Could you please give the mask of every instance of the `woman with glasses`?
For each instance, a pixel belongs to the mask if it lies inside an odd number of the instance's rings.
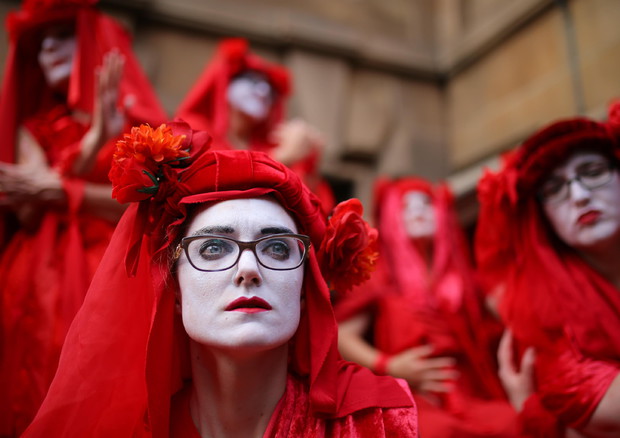
[[[506,158],[502,170],[495,174],[488,173],[479,184],[481,211],[477,233],[476,250],[481,271],[489,290],[494,290],[503,317],[512,334],[514,349],[507,347],[500,350],[504,378],[517,375],[524,349],[532,348],[535,354],[533,366],[533,392],[528,398],[519,387],[506,389],[520,400],[515,404],[521,407],[524,427],[534,433],[549,414],[557,420],[553,433],[561,437],[568,427],[585,436],[617,436],[620,431],[620,251],[620,178],[617,170],[620,159],[619,106],[612,106],[609,122],[603,123],[584,118],[560,120],[535,133]]]
[[[153,129],[145,125],[134,129],[118,145],[111,173],[116,200],[132,203],[124,215],[67,338],[57,374],[42,408],[24,436],[245,437],[336,437],[417,436],[417,412],[407,387],[390,377],[376,377],[368,370],[340,359],[337,349],[337,326],[333,316],[327,280],[342,290],[364,281],[376,256],[373,245],[376,234],[361,218],[361,205],[355,199],[339,205],[328,224],[318,201],[291,170],[260,152],[207,150],[209,137],[180,122]]]

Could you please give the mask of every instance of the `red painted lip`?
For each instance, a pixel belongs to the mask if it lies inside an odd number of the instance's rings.
[[[271,305],[268,302],[261,298],[257,297],[245,298],[247,297],[241,297],[229,303],[230,304],[224,309],[227,311],[238,311],[246,313],[255,313],[267,311],[272,309]]]
[[[582,214],[578,217],[577,222],[580,225],[590,225],[594,223],[598,220],[601,215],[601,212],[596,210],[592,210],[586,212]]]

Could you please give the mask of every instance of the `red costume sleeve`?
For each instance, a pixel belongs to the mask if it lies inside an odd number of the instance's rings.
[[[585,356],[568,341],[566,340],[559,345],[555,351],[539,353],[537,357],[536,372],[541,401],[547,409],[559,417],[561,421],[573,428],[578,429],[586,425],[620,369],[617,364],[595,359]]]

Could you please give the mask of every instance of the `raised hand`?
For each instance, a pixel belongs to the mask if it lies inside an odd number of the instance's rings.
[[[76,174],[87,173],[92,166],[101,147],[108,141],[121,133],[125,124],[125,111],[132,103],[133,96],[128,96],[120,107],[118,100],[120,85],[123,73],[125,58],[118,50],[113,50],[104,55],[103,63],[95,72],[95,95],[91,127],[82,140],[81,152],[74,164],[73,169]]]
[[[282,163],[289,166],[305,158],[316,150],[321,150],[323,146],[324,141],[319,131],[308,123],[300,119],[294,119],[281,124],[274,130],[271,140],[278,145],[273,152],[273,158]]]

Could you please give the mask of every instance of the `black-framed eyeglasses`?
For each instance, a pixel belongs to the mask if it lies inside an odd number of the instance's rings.
[[[604,161],[594,161],[584,163],[577,168],[575,176],[569,179],[558,177],[551,177],[543,183],[538,193],[539,198],[542,202],[551,204],[560,202],[569,198],[569,189],[574,181],[578,181],[582,187],[591,190],[597,189],[605,185],[611,181],[614,174],[614,168],[610,162]]]
[[[269,235],[253,241],[245,242],[222,236],[208,234],[184,237],[176,248],[174,260],[177,260],[183,249],[192,267],[200,271],[209,272],[223,271],[231,268],[238,262],[243,251],[248,249],[253,252],[259,264],[268,269],[281,271],[295,269],[303,264],[311,245],[310,238],[305,235],[289,233],[291,234],[277,234]]]

